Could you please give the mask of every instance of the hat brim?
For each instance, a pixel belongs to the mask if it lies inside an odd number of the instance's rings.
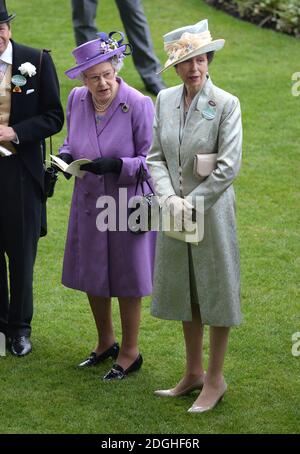
[[[91,67],[108,60],[114,56],[123,53],[126,49],[126,45],[124,45],[105,54],[100,54],[93,58],[88,60],[87,61],[68,70],[64,73],[71,79],[76,79],[82,72]]]
[[[190,52],[184,56],[170,63],[162,69],[160,70],[158,74],[159,74],[174,66],[191,58],[204,54],[208,52],[218,51],[222,49],[224,47],[225,41],[224,39],[217,39],[219,40],[215,40],[208,44],[204,46],[202,46]]]
[[[4,20],[0,20],[0,24],[9,22],[13,20],[16,16],[16,13],[14,13],[10,15]]]

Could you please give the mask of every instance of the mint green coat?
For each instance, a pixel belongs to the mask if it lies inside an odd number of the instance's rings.
[[[161,91],[157,99],[153,144],[147,158],[147,162],[158,196],[164,198],[173,194],[194,197],[204,196],[204,237],[198,246],[192,245],[191,252],[200,310],[203,323],[214,326],[236,326],[241,322],[240,305],[240,276],[239,253],[235,215],[235,196],[232,184],[240,169],[242,150],[242,129],[240,105],[237,98],[213,85],[211,79],[207,78],[194,110],[188,115],[180,142],[179,138],[183,85],[174,87]],[[158,318],[191,321],[191,297],[188,248],[186,243],[168,237],[160,231],[157,242],[152,314]],[[193,173],[193,160],[196,153],[217,153],[217,168],[207,177],[199,180]],[[181,168],[178,163],[180,154]]]

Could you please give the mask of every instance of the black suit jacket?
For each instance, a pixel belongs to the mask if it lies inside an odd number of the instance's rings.
[[[62,129],[64,118],[63,109],[60,100],[59,84],[55,68],[51,58],[47,51],[43,51],[41,60],[41,52],[40,50],[29,47],[11,41],[13,48],[13,53],[12,76],[20,74],[19,67],[22,63],[29,62],[37,68],[37,75],[30,77],[26,76],[27,82],[22,88],[21,93],[11,91],[11,109],[9,123],[16,133],[20,143],[15,146],[19,157],[43,190],[44,184],[43,158],[41,148],[46,138],[58,132]],[[35,90],[30,94],[26,94],[27,90]]]

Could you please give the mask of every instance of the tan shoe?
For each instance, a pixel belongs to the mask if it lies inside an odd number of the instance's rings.
[[[204,406],[200,406],[196,404],[193,404],[188,410],[189,413],[203,413],[211,410],[216,407],[216,406],[222,399],[224,395],[227,390],[227,385],[225,381],[222,388],[222,389],[220,393],[216,399],[209,405]]]
[[[199,379],[191,385],[187,387],[180,391],[175,392],[175,388],[171,389],[163,390],[158,390],[154,391],[154,394],[161,397],[177,397],[186,395],[190,393],[195,390],[201,390],[203,386],[203,377]]]

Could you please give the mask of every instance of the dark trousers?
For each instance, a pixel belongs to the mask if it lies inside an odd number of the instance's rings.
[[[133,52],[132,57],[136,68],[146,86],[157,85],[164,89],[164,85],[161,76],[156,74],[160,68],[160,63],[154,52],[149,26],[142,5],[141,0],[115,0],[129,41],[133,47]],[[95,23],[98,0],[72,0],[72,14],[76,43],[79,45],[96,38],[97,28]]]
[[[41,213],[41,191],[39,186],[17,156],[0,158],[0,331],[11,337],[25,335],[30,337],[31,329],[31,322],[33,314],[33,294],[32,290],[33,278],[33,271],[40,231]]]

